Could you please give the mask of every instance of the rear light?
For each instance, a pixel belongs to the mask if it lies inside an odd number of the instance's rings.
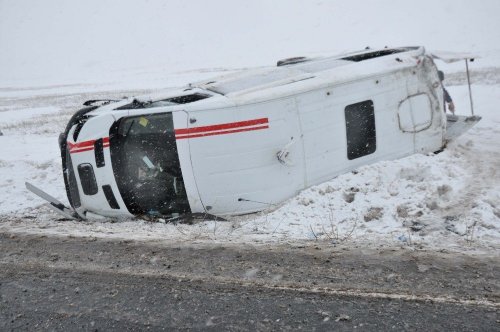
[[[97,194],[98,190],[94,172],[91,164],[85,163],[87,164],[80,164],[78,167],[78,171],[82,188],[85,195],[93,195]]]
[[[65,154],[63,158],[63,167],[68,198],[72,207],[77,208],[81,206],[81,202],[77,184],[77,180],[73,168],[71,157],[68,149],[66,148]]]
[[[89,118],[89,116],[83,115],[76,123],[76,127],[73,133],[73,140],[76,142],[80,133],[81,130]]]
[[[109,205],[113,209],[118,209],[120,208],[113,193],[112,189],[110,185],[103,185],[102,188]]]

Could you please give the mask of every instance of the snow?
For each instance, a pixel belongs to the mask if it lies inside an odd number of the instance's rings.
[[[245,3],[226,0],[212,2],[190,1],[166,1],[130,2],[93,0],[79,3],[51,0],[42,2],[23,0],[5,0],[0,3],[0,88],[0,166],[0,230],[11,232],[132,239],[150,241],[207,241],[241,243],[284,243],[302,241],[325,241],[334,245],[380,245],[462,250],[499,250],[500,245],[500,113],[497,106],[500,93],[500,23],[494,14],[500,11],[500,2],[493,0],[474,5],[467,1],[421,1],[412,4],[385,0],[360,5],[343,1],[254,1]],[[368,45],[373,47],[423,45],[428,49],[474,53],[482,57],[471,64],[475,113],[484,117],[477,125],[437,155],[415,155],[399,160],[381,162],[363,167],[305,191],[268,212],[231,218],[226,222],[205,221],[194,225],[176,225],[133,220],[112,221],[96,217],[84,222],[63,221],[23,187],[25,180],[34,183],[62,201],[67,202],[61,172],[57,137],[74,111],[86,99],[156,92],[244,68],[274,65],[278,59],[294,56],[317,56],[361,49]],[[467,88],[462,63],[446,64],[437,62],[447,75],[446,84],[460,114],[470,114]]]

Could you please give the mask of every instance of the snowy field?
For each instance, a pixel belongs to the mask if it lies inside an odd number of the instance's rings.
[[[184,1],[112,2],[16,1],[2,0],[0,4],[0,44],[9,46],[0,48],[0,176],[0,230],[14,232],[137,239],[150,241],[177,240],[247,243],[276,243],[306,241],[326,241],[330,243],[365,246],[400,246],[460,250],[500,250],[500,106],[500,23],[492,13],[500,13],[500,1],[484,1],[470,8],[468,1],[425,1],[403,5],[397,1],[373,1],[361,8],[346,1],[213,1]],[[83,222],[61,220],[23,187],[26,180],[37,185],[67,203],[61,172],[57,138],[72,114],[87,99],[139,94],[166,89],[245,67],[272,66],[278,59],[291,56],[331,54],[364,48],[367,44],[373,47],[412,45],[421,45],[434,50],[464,51],[478,54],[482,57],[471,64],[475,113],[483,117],[480,123],[437,155],[415,155],[399,160],[381,162],[363,167],[305,191],[280,206],[258,214],[231,218],[226,222],[207,221],[193,225],[174,225],[137,220],[119,221],[93,219]],[[463,66],[439,64],[447,75],[447,85],[460,114],[470,114]]]

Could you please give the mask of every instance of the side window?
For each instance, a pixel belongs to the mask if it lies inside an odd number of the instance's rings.
[[[376,134],[375,125],[374,106],[371,100],[365,101],[349,105],[345,109],[346,132],[347,140],[347,156],[349,160],[352,160],[375,152],[376,148]]]

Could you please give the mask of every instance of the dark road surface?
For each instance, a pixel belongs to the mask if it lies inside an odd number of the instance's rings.
[[[469,256],[461,254],[423,252],[406,250],[369,250],[338,248],[323,244],[300,246],[225,246],[209,244],[187,244],[144,243],[86,238],[67,238],[0,234],[0,331],[47,330],[71,331],[76,330],[98,331],[149,330],[309,330],[358,330],[363,331],[386,330],[439,330],[500,331],[500,264],[498,256]]]

